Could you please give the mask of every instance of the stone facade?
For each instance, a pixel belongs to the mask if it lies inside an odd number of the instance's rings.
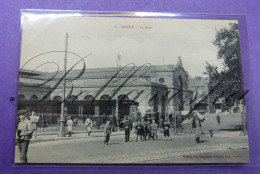
[[[188,75],[183,67],[181,58],[180,57],[176,65],[149,65],[133,67],[122,67],[119,74],[117,74],[117,67],[105,68],[86,69],[82,75],[79,78],[75,79],[80,73],[83,70],[72,70],[66,77],[67,81],[66,88],[66,93],[67,99],[72,98],[82,101],[90,99],[97,101],[102,101],[106,97],[115,102],[117,98],[124,96],[128,102],[136,102],[132,106],[130,103],[128,108],[121,108],[121,109],[127,109],[130,113],[134,114],[139,111],[144,116],[147,110],[151,110],[161,116],[166,117],[170,114],[190,109],[189,102],[192,96],[188,88]],[[32,84],[36,82],[41,83],[47,82],[49,78],[56,74],[52,80],[40,87],[32,86],[19,86],[19,96],[24,95],[25,99],[30,99],[32,95],[36,95],[38,100],[48,93],[49,90],[57,84],[64,74],[61,70],[60,72],[47,73],[39,73],[27,78],[27,83]],[[105,109],[100,104],[94,105],[81,104],[73,107],[68,107],[69,112],[73,112],[78,115],[92,114],[93,115],[100,115],[103,113],[110,115],[115,115],[115,104]],[[57,87],[45,100],[60,100],[62,97],[62,82]],[[20,74],[20,81],[26,81],[24,74]],[[123,107],[123,104],[119,106],[119,114],[120,112],[120,107]]]

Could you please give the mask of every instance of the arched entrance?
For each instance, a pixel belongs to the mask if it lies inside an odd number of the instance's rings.
[[[155,94],[153,97],[153,106],[154,112],[158,113],[156,112],[158,112],[158,107],[159,103],[158,94]]]
[[[84,102],[83,107],[83,115],[94,115],[95,113],[95,106],[92,105],[92,101],[94,101],[94,97],[91,95],[87,95],[83,98],[85,99],[83,100],[87,102]]]
[[[118,101],[119,117],[120,119],[124,118],[125,115],[128,115],[129,117],[129,113],[130,107],[129,109],[129,104],[127,104],[127,100],[129,100],[128,96],[124,94],[122,94],[118,96]]]
[[[38,100],[38,97],[35,95],[33,95],[29,98],[32,100]]]
[[[166,101],[165,96],[162,96],[161,99],[161,117],[164,118],[165,118],[165,105],[166,107],[165,103]]]
[[[77,103],[78,97],[74,95],[71,95],[68,99],[67,109],[67,113],[71,115],[78,115],[78,108],[79,104]]]
[[[18,100],[25,100],[26,99],[24,95],[23,94],[19,94],[21,95],[18,95]]]
[[[112,115],[112,105],[107,101],[111,100],[111,97],[109,95],[105,94],[106,95],[102,95],[100,98],[99,109],[99,114],[102,115]]]

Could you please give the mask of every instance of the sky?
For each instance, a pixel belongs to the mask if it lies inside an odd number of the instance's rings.
[[[136,66],[148,63],[155,65],[177,64],[179,55],[182,59],[182,64],[185,69],[192,77],[199,76],[204,76],[206,61],[213,65],[218,66],[220,71],[223,68],[222,61],[217,59],[217,49],[211,42],[215,39],[216,30],[224,27],[228,27],[230,23],[237,23],[237,21],[223,20],[176,19],[156,18],[137,18],[93,17],[64,15],[41,15],[25,14],[22,18],[22,39],[20,68],[52,72],[59,70],[63,70],[66,44],[66,33],[68,33],[67,58],[67,70],[80,61],[73,69],[79,69],[83,68],[83,62],[80,57],[84,59],[87,68],[116,67],[118,54],[121,58],[119,63],[122,67],[133,62]]]

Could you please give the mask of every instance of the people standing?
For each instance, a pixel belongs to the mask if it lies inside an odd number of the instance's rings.
[[[112,134],[112,126],[110,125],[110,121],[106,121],[106,123],[104,127],[105,140],[105,144],[107,145],[111,143],[109,143],[110,137],[111,132]]]
[[[31,137],[32,137],[33,130],[32,128],[32,124],[30,120],[28,120],[26,116],[27,112],[26,110],[22,109],[17,112],[17,116],[18,115],[20,120],[17,127],[16,137],[18,145],[19,150],[20,158],[21,163],[26,163],[28,162],[27,155],[29,145]]]
[[[146,140],[145,139],[145,129],[146,123],[143,118],[141,122],[142,127],[141,136],[142,141]]]
[[[32,128],[34,133],[34,138],[37,139],[37,126],[39,118],[40,117],[36,115],[34,110],[33,112],[32,110],[32,115],[30,116],[30,120],[32,124]]]
[[[90,136],[92,128],[92,120],[89,118],[87,118],[85,122],[86,129],[88,136]]]
[[[196,137],[195,141],[198,143],[200,143],[200,138],[202,134],[202,127],[201,122],[203,122],[205,118],[201,116],[198,112],[194,111],[196,112],[193,112],[192,127],[194,130],[195,128],[195,139]]]
[[[151,135],[151,131],[149,122],[147,121],[145,125],[144,126],[144,138],[145,142],[146,140],[150,140]]]
[[[139,136],[142,141],[143,127],[140,123],[140,121],[137,121],[137,125],[135,126],[135,130],[137,137],[136,136],[136,141],[138,141],[138,138]]]
[[[127,115],[126,114],[124,121],[123,121],[125,133],[125,142],[128,142],[130,138],[130,131],[131,127],[130,122]]]
[[[170,125],[166,120],[163,125],[164,133],[164,137],[169,137],[170,135],[169,128],[170,130]]]
[[[68,138],[69,137],[73,136],[72,135],[72,130],[73,122],[70,116],[69,115],[67,122]]]
[[[157,124],[156,124],[155,120],[152,120],[152,124],[150,126],[151,133],[151,137],[154,141],[154,139],[158,140],[157,132],[158,128]]]

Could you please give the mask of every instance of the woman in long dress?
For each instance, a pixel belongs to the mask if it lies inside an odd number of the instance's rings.
[[[88,134],[89,137],[91,132],[92,126],[92,122],[90,118],[87,118],[85,122],[86,130]]]
[[[195,141],[198,143],[200,143],[200,138],[202,134],[202,128],[201,121],[202,123],[205,119],[205,117],[201,115],[201,114],[196,111],[194,112],[193,112],[192,127],[193,128],[195,129],[195,139],[196,137]]]
[[[70,116],[69,116],[67,121],[67,125],[68,135],[70,138],[72,135],[72,130],[73,122]]]

